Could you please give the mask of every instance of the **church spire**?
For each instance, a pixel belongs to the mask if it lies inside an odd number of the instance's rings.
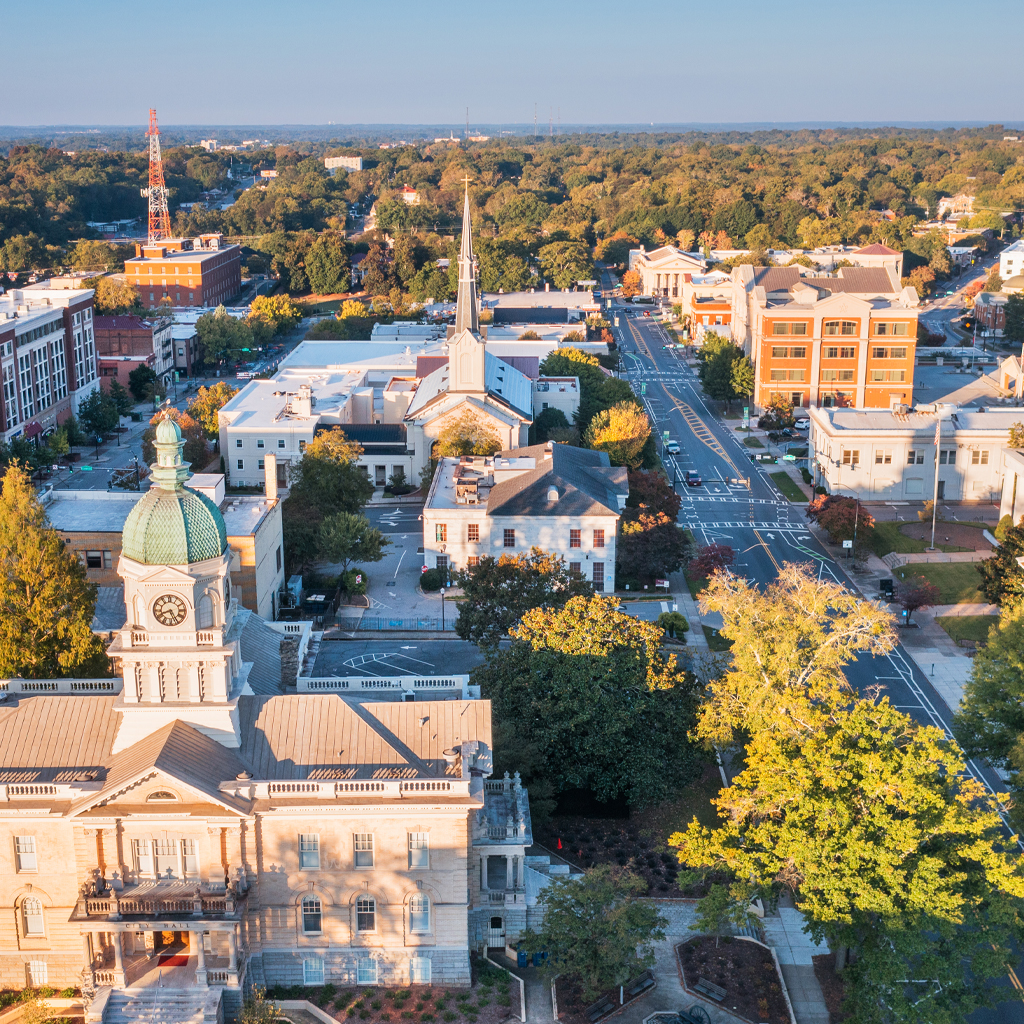
[[[479,321],[478,300],[471,232],[471,221],[467,177],[465,181],[465,196],[461,244],[458,262],[458,290],[455,329],[456,334],[468,329],[474,333],[479,333]]]

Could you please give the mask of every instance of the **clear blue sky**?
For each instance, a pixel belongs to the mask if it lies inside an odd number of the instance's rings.
[[[462,123],[469,104],[471,123],[532,122],[535,102],[542,124],[557,109],[564,123],[787,121],[1016,121],[1024,119],[1024,93],[1014,52],[1024,28],[1024,5],[1018,0],[773,0],[642,0],[512,0],[352,2],[348,0],[135,0],[54,0],[4,5],[4,85],[0,124],[140,124],[154,105],[163,124]]]

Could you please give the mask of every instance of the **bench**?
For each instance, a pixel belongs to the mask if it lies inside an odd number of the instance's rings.
[[[699,976],[694,987],[696,991],[701,992],[705,994],[716,1001],[721,1002],[727,994],[727,990]]]
[[[653,987],[655,987],[656,983],[651,972],[649,971],[643,975],[629,982],[625,988],[625,993],[626,997],[631,998],[635,997]]]
[[[616,1004],[605,998],[587,1009],[586,1014],[589,1021],[594,1022],[611,1012],[616,1008]]]

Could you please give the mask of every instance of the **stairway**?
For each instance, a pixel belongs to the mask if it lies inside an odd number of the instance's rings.
[[[198,1024],[217,1020],[222,991],[218,989],[196,988],[192,989],[140,988],[131,990],[116,990],[111,993],[103,1015],[103,1024]]]

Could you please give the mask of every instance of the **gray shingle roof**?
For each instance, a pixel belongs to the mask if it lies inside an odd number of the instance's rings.
[[[543,444],[500,453],[507,458],[536,458],[537,467],[497,484],[491,489],[487,504],[487,515],[492,516],[552,516],[619,515],[618,494],[626,495],[628,491],[627,472],[624,467],[611,467],[607,453],[555,443],[550,449]],[[548,500],[548,492],[553,486],[559,490],[559,500],[553,503]]]

